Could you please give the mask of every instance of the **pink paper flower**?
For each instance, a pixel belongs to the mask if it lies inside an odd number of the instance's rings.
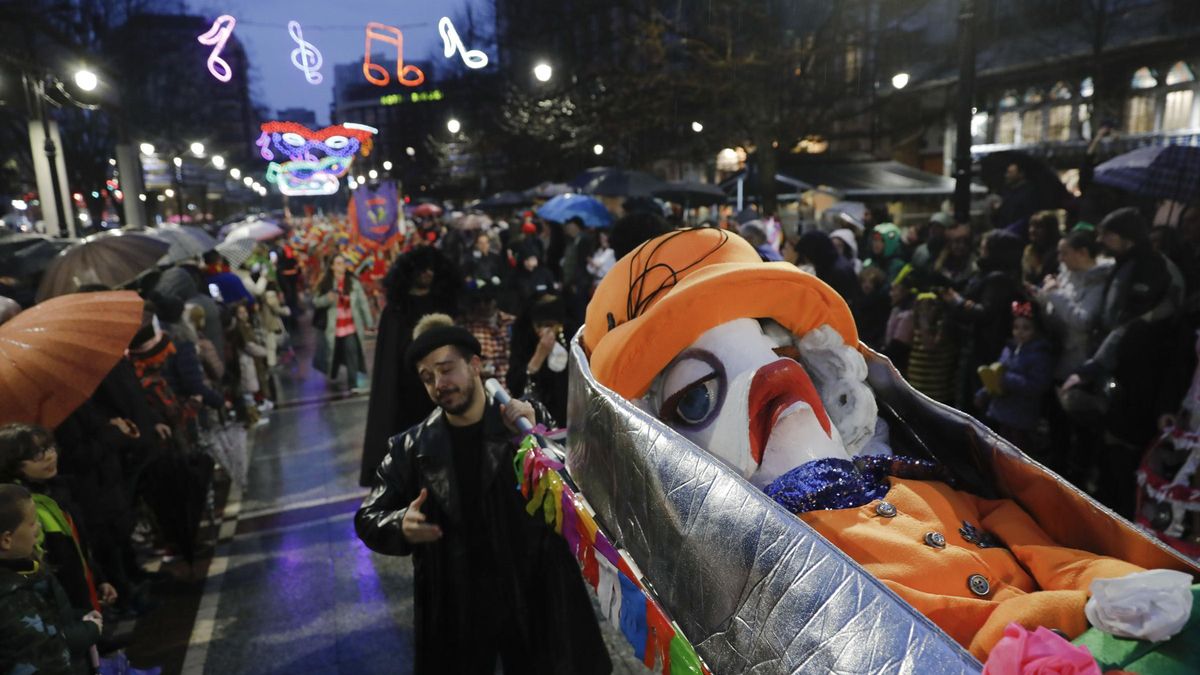
[[[1101,675],[1100,668],[1086,647],[1073,645],[1052,631],[1040,626],[1032,633],[1015,622],[1009,624],[1004,631],[1004,636],[992,649],[983,671],[983,675]]]

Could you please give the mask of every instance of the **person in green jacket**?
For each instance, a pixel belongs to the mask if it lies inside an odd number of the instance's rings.
[[[871,235],[869,254],[866,264],[877,267],[886,273],[889,284],[894,280],[906,264],[903,256],[901,231],[897,226],[891,223],[884,223],[876,225]]]
[[[40,526],[31,493],[23,487],[15,484],[0,484],[0,670],[10,673],[35,673],[49,675],[91,673],[89,651],[99,640],[102,628],[102,615],[94,611],[82,615],[70,605],[64,590],[51,573],[43,567],[35,550]]]
[[[314,292],[312,303],[315,312],[314,325],[320,329],[318,343],[313,359],[314,368],[323,372],[331,383],[335,382],[341,365],[346,365],[348,388],[355,392],[361,390],[357,374],[366,372],[363,346],[367,330],[373,328],[374,320],[367,297],[360,282],[348,268],[348,260],[338,254],[332,260]]]

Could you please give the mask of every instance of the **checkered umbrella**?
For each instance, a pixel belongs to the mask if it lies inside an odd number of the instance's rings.
[[[1141,196],[1189,202],[1200,195],[1200,147],[1177,145],[1145,147],[1120,155],[1097,166],[1095,170],[1095,182],[1122,189]]]
[[[238,238],[234,239],[228,239],[215,246],[218,253],[229,262],[230,266],[234,268],[239,268],[250,258],[258,243],[258,241],[252,238]]]

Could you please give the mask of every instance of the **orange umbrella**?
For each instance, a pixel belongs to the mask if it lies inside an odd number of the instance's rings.
[[[143,301],[136,293],[129,291],[66,294],[46,301],[20,313],[0,326],[0,424],[19,422],[37,424],[52,430],[87,399],[124,353],[131,339],[141,326]]]

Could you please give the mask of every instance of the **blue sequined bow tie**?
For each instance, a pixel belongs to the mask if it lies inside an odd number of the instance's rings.
[[[765,493],[794,514],[817,510],[831,510],[857,507],[885,496],[891,487],[886,478],[892,476],[909,479],[951,481],[943,467],[935,462],[899,456],[861,456],[851,460],[832,458],[814,460],[801,465],[779,477],[765,488]]]

